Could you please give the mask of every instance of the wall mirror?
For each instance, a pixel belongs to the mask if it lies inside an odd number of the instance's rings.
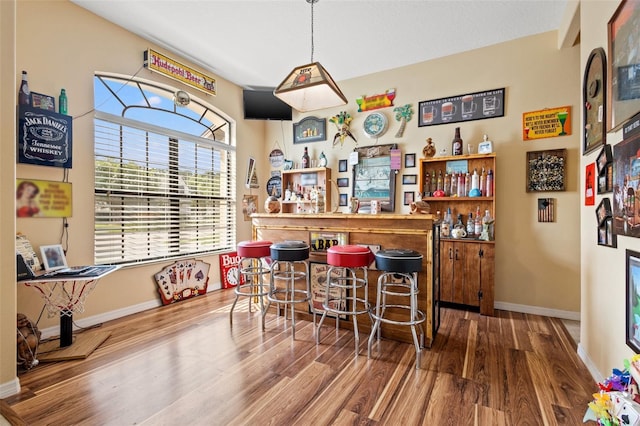
[[[355,148],[354,151],[358,152],[358,162],[353,168],[353,178],[352,195],[360,200],[360,212],[370,212],[371,200],[379,200],[381,205],[381,210],[387,212],[393,212],[395,208],[395,172],[391,168],[391,150],[397,148],[397,144],[389,144]]]

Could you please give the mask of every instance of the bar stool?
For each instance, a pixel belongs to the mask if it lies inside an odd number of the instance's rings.
[[[356,356],[359,352],[359,338],[357,316],[366,313],[371,318],[371,312],[368,300],[368,284],[367,267],[374,261],[374,255],[368,247],[353,245],[337,245],[327,249],[327,262],[330,266],[327,271],[325,291],[325,299],[322,304],[324,311],[317,328],[316,343],[320,342],[320,328],[328,312],[336,315],[336,329],[339,328],[340,315],[353,317]],[[361,288],[363,289],[363,298],[358,298],[356,291]],[[337,299],[330,296],[337,291],[339,295]]]
[[[271,241],[243,241],[237,244],[237,252],[240,259],[238,265],[238,270],[240,275],[244,276],[244,284],[239,284],[233,289],[236,296],[230,311],[230,326],[233,322],[233,311],[240,296],[249,297],[249,312],[251,312],[253,298],[258,298],[262,315],[262,330],[265,330],[264,317],[265,308],[264,301],[264,297],[268,295],[268,284],[265,280],[264,276],[270,273],[270,251]]]
[[[424,342],[424,332],[421,324],[425,321],[426,317],[424,313],[417,308],[417,296],[419,292],[417,275],[422,269],[422,263],[423,255],[416,251],[404,249],[387,249],[378,251],[375,255],[377,269],[382,271],[378,279],[376,303],[375,310],[372,315],[375,321],[372,327],[368,342],[368,355],[370,359],[372,345],[377,333],[378,340],[380,336],[381,323],[410,326],[416,352],[416,368],[420,368],[420,349]],[[400,302],[399,298],[404,297],[409,299],[408,304],[387,303],[387,296],[393,296],[397,298],[392,302]],[[418,340],[416,326],[420,327],[420,344]],[[402,319],[402,312],[409,312],[408,318]]]
[[[266,309],[263,313],[264,317],[271,303],[284,304],[285,308],[284,314],[284,318],[287,319],[287,307],[291,305],[292,340],[295,340],[295,314],[294,305],[300,303],[309,303],[311,299],[311,292],[307,259],[309,258],[310,245],[302,241],[285,241],[272,244],[270,247],[270,254],[272,261],[269,289],[267,297],[269,302]],[[296,288],[296,280],[304,279],[304,289]],[[313,316],[313,323],[315,327],[315,310]],[[285,285],[278,287],[278,282]],[[300,270],[302,266],[304,270]]]

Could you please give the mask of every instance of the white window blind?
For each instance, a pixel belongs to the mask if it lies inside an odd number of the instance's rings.
[[[108,120],[103,113],[95,122],[95,264],[112,264],[135,263],[221,251],[229,251],[235,247],[236,210],[235,193],[235,152],[212,140],[195,137],[176,137],[177,132],[163,132],[156,126],[142,126],[123,124],[121,120]]]

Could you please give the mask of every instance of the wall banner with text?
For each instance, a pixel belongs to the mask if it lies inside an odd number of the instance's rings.
[[[558,107],[523,113],[523,141],[535,139],[547,138],[561,136],[571,135],[572,131],[571,116],[571,106]]]
[[[16,179],[16,216],[20,218],[29,217],[46,217],[50,218],[59,217],[71,217],[72,213],[72,184],[67,182],[61,182],[27,179]]]

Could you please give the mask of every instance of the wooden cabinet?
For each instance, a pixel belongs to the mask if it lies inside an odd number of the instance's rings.
[[[441,242],[440,265],[440,301],[476,307],[480,309],[480,313],[484,315],[493,315],[494,251],[494,245],[489,242],[456,241],[444,238]]]
[[[420,160],[420,175],[419,188],[423,200],[429,203],[432,214],[440,213],[440,219],[450,207],[454,224],[458,215],[461,214],[465,225],[470,212],[475,217],[478,208],[483,216],[487,209],[492,218],[496,219],[496,196],[495,192],[496,172],[496,154],[475,154],[471,155],[437,157]],[[481,314],[494,315],[494,294],[495,248],[494,241],[480,241],[476,236],[458,239],[448,238],[442,236],[440,243],[440,301],[479,308]],[[444,176],[453,171],[468,171],[471,175],[475,169],[480,175],[483,169],[488,174],[490,169],[493,177],[493,189],[489,197],[485,191],[479,197],[461,196],[452,196],[447,192],[445,197],[432,197],[431,177],[441,175],[444,184]]]
[[[304,196],[311,194],[313,190],[319,191],[324,193],[324,205],[321,204],[319,213],[331,212],[332,207],[331,186],[331,168],[319,167],[317,168],[311,168],[287,170],[282,171],[282,213],[315,213],[315,200],[310,196]],[[288,188],[295,194],[302,194],[300,204],[297,195],[295,200],[287,200],[285,195]],[[302,211],[297,211],[299,203]]]

